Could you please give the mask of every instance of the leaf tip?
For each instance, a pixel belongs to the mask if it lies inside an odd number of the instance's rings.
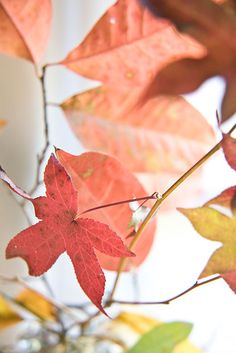
[[[54,147],[53,145],[55,153],[60,152],[58,151],[62,150],[54,145]]]
[[[176,210],[184,215],[188,214],[187,213],[187,209],[186,208],[178,207],[177,206]]]

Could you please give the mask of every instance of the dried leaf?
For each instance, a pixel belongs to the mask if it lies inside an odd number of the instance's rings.
[[[200,43],[205,47],[206,51],[204,56],[200,58],[192,58],[187,54],[180,60],[178,57],[174,60],[170,61],[166,60],[164,68],[156,76],[152,81],[146,93],[146,98],[159,94],[181,94],[189,92],[195,89],[207,79],[218,74],[226,80],[226,88],[222,106],[222,116],[224,120],[231,116],[236,110],[236,101],[235,97],[236,83],[235,57],[236,55],[236,43],[235,38],[231,36],[236,30],[236,16],[235,7],[221,6],[210,0],[196,0],[187,2],[183,0],[174,1],[168,0],[148,0],[159,14],[163,15],[174,23],[181,32],[189,35]]]
[[[52,304],[52,303],[39,293],[34,290],[30,289],[26,289],[21,292],[15,297],[15,301],[29,311],[38,317],[39,317],[44,320],[55,320],[56,316],[56,309]]]
[[[22,319],[18,314],[18,313],[14,311],[4,298],[1,295],[0,297],[0,330],[3,329],[7,328],[9,326],[14,325],[21,321],[22,321]]]
[[[63,252],[66,251],[72,261],[76,275],[81,287],[93,303],[104,313],[101,303],[102,297],[104,293],[105,277],[95,254],[94,248],[99,251],[111,256],[123,257],[134,255],[124,245],[120,238],[105,224],[88,218],[77,218],[77,193],[72,184],[70,177],[52,154],[46,167],[44,177],[46,188],[46,196],[29,199],[28,195],[20,194],[24,197],[28,199],[33,203],[36,215],[41,221],[34,225],[24,230],[14,237],[9,243],[6,250],[6,258],[21,257],[27,262],[30,274],[36,276],[41,275],[49,269]],[[15,192],[19,194],[19,189],[11,181],[10,186]]]
[[[114,207],[110,207],[97,210],[82,215],[82,212],[90,208],[113,202],[145,196],[146,192],[133,174],[129,171],[116,159],[107,155],[95,152],[84,153],[79,156],[74,156],[61,150],[57,150],[57,157],[72,179],[73,185],[79,194],[78,205],[79,214],[83,217],[91,217],[96,220],[108,224],[124,241],[130,232],[129,225],[132,216],[132,212],[128,203]],[[155,223],[151,222],[137,244],[134,251],[136,256],[128,261],[127,270],[143,262],[150,250],[153,240],[155,229]],[[109,258],[103,254],[98,254],[99,261],[104,268],[111,270],[116,270],[120,260]],[[127,239],[128,244],[133,239]]]
[[[133,171],[138,172],[154,172],[183,173],[208,150],[214,139],[212,129],[199,113],[181,97],[172,96],[164,96],[151,100],[137,110],[130,112],[132,104],[137,99],[136,94],[132,92],[128,95],[106,86],[94,89],[70,98],[61,105],[72,129],[85,147],[108,153],[119,159]]]
[[[1,0],[0,7],[0,52],[19,57],[32,61],[34,63],[38,63],[44,52],[48,39],[51,22],[51,0]]]

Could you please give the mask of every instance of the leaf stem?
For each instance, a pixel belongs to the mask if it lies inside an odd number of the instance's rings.
[[[221,278],[220,274],[219,276],[218,274],[217,276],[200,282],[201,281],[198,281],[193,285],[192,286],[181,293],[167,300],[161,301],[129,301],[117,300],[113,299],[108,303],[110,304],[117,303],[115,304],[140,305],[159,305],[164,304],[162,305],[169,304],[173,301],[181,297],[199,287],[217,280]]]
[[[129,249],[132,250],[136,244],[148,223],[156,212],[159,207],[164,200],[190,176],[194,172],[207,160],[215,153],[221,148],[222,140],[216,144],[212,149],[197,162],[185,173],[174,183],[168,188],[161,198],[157,199],[157,200],[146,217],[136,233],[130,244]],[[126,264],[127,260],[126,258],[121,258],[117,272],[115,280],[110,296],[108,303],[111,303],[115,293],[119,280],[121,274]],[[235,126],[229,131],[231,132],[234,130]]]
[[[76,218],[77,218],[82,215],[89,212],[94,211],[99,209],[104,208],[115,206],[127,203],[139,201],[145,201],[153,199],[157,199],[160,198],[159,194],[158,192],[154,192],[152,195],[148,196],[141,197],[137,198],[129,199],[115,202],[107,204],[100,205],[86,210],[76,216]]]

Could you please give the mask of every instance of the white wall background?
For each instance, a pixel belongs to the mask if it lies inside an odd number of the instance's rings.
[[[33,66],[25,61],[0,55],[1,92],[0,109],[0,118],[7,120],[8,124],[0,133],[0,163],[16,183],[28,191],[33,182],[36,163],[36,155],[41,149],[43,145],[42,133],[43,129],[40,85],[34,74]],[[155,244],[148,259],[137,272],[138,276],[139,291],[134,294],[131,274],[124,275],[117,293],[117,299],[163,300],[177,294],[193,284],[215,246],[198,236],[187,221],[175,211],[159,215],[158,232]],[[221,280],[210,285],[202,287],[167,306],[136,308],[164,320],[187,320],[196,324],[191,339],[207,353],[236,353],[235,329],[236,325],[236,298]],[[48,50],[45,57],[45,62],[61,60],[74,47],[80,42],[98,17],[113,2],[106,0],[101,1],[93,0],[53,0],[54,15],[52,31]],[[11,275],[25,275],[28,269],[22,260],[4,260],[4,252],[9,239],[27,225],[21,211],[5,188],[0,183],[0,273]],[[69,96],[90,86],[90,82],[61,67],[53,67],[48,70],[47,81],[47,93],[49,101],[60,102]],[[68,302],[76,302],[80,297],[83,302],[84,297],[74,277],[73,269],[66,256],[62,256],[47,274],[58,299]],[[236,181],[235,174],[230,173],[220,152],[205,167],[203,183],[205,190],[203,199],[208,199]],[[220,79],[212,79],[202,86],[198,92],[188,96],[188,100],[215,126],[215,111],[219,106],[224,86]],[[82,147],[69,128],[60,110],[50,107],[49,111],[50,140],[52,144],[76,154],[82,152]],[[107,288],[111,286],[114,275],[107,272]],[[201,205],[202,200],[195,200],[195,205]]]

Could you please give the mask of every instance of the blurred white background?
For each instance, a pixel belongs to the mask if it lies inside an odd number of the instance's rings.
[[[158,229],[155,243],[149,256],[145,262],[135,273],[135,291],[133,283],[134,274],[124,274],[116,295],[116,299],[139,300],[162,300],[167,299],[183,291],[194,283],[211,253],[218,246],[198,236],[183,216],[173,210],[158,214]],[[41,151],[43,144],[43,130],[41,90],[32,65],[26,61],[1,55],[0,60],[1,87],[0,118],[7,120],[7,125],[0,133],[0,163],[15,183],[28,191],[33,182],[36,165],[36,154]],[[221,280],[200,288],[179,299],[168,306],[137,307],[137,311],[147,313],[164,321],[185,320],[194,323],[194,329],[191,337],[195,344],[206,353],[236,353],[236,339],[235,335],[236,319],[236,298],[228,287]],[[47,51],[44,62],[54,62],[64,58],[68,52],[80,42],[98,18],[112,2],[107,0],[100,1],[94,0],[53,0],[53,26]],[[0,273],[7,275],[27,275],[27,268],[22,260],[4,260],[6,246],[11,237],[27,226],[24,216],[4,186],[0,185],[0,219],[1,225],[0,248]],[[202,182],[204,191],[199,199],[192,202],[193,207],[201,204],[230,185],[235,185],[236,176],[225,163],[221,151],[204,166]],[[46,82],[48,101],[59,103],[69,96],[94,85],[91,81],[81,78],[62,67],[53,67],[48,69]],[[79,301],[83,302],[85,298],[76,281],[72,267],[66,255],[62,255],[47,275],[58,300],[75,303]],[[224,84],[221,79],[215,78],[205,83],[197,92],[186,97],[205,117],[216,128],[215,110],[219,108],[224,88]],[[53,145],[75,154],[81,153],[83,149],[71,131],[61,111],[54,107],[48,107],[50,140]],[[115,274],[107,272],[107,290],[112,284]],[[177,203],[176,207],[185,205]],[[231,120],[227,126],[233,125]]]

